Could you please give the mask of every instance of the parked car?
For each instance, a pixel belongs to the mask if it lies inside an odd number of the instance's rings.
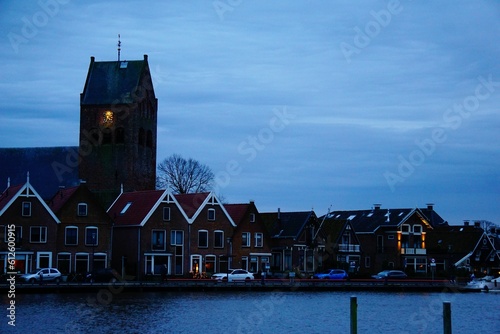
[[[226,273],[219,273],[213,274],[211,278],[217,280],[227,280],[230,282],[234,281],[249,280],[253,280],[255,276],[251,273],[245,270],[241,269],[231,269]]]
[[[103,269],[98,269],[94,271],[87,274],[86,281],[94,283],[95,282],[109,283],[113,283],[119,280],[120,280],[120,276],[117,271],[111,268],[101,268]]]
[[[41,280],[44,282],[49,281],[54,281],[58,284],[61,280],[61,278],[62,274],[57,269],[53,268],[44,268],[40,269],[37,269],[27,274],[20,275],[20,279],[23,281],[32,283],[37,282]]]
[[[319,279],[334,279],[332,280],[347,279],[348,275],[346,271],[341,269],[329,269],[322,272],[314,274],[312,278]]]
[[[407,278],[407,276],[403,271],[397,270],[384,270],[375,275],[372,276],[372,278],[379,279],[402,279]]]

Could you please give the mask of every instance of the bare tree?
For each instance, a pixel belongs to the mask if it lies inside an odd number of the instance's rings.
[[[187,160],[176,154],[174,154],[163,160],[158,166],[157,187],[161,189],[164,188],[169,188],[172,192],[182,194],[209,191],[212,185],[214,178],[214,174],[208,166],[202,164],[196,160],[190,158]]]

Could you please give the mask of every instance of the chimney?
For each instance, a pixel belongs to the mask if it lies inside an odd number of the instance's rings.
[[[476,228],[480,228],[481,226],[481,222],[479,221],[475,221],[474,224],[475,229]]]
[[[468,220],[464,220],[464,226],[469,226],[469,221]]]
[[[431,211],[433,210],[434,203],[427,203],[426,206],[427,204],[427,209]]]
[[[373,206],[375,210],[379,210],[381,208],[381,204],[373,204]]]

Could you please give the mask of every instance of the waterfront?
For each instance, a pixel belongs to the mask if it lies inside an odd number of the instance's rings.
[[[500,293],[447,293],[346,292],[328,291],[309,292],[293,291],[283,292],[279,291],[173,292],[162,291],[150,292],[111,292],[103,290],[96,293],[29,294],[16,296],[16,328],[9,327],[5,315],[0,328],[0,333],[38,333],[42,332],[59,333],[192,333],[196,332],[211,333],[274,333],[278,332],[301,333],[349,333],[350,323],[350,296],[356,296],[358,303],[358,333],[443,333],[442,307],[443,301],[451,301],[453,333],[471,333],[476,332],[497,333],[500,326],[499,310]],[[7,298],[2,296],[2,305],[7,305]]]

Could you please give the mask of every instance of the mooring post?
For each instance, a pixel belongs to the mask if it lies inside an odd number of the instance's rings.
[[[353,296],[351,296],[350,301],[350,327],[350,333],[353,334],[357,334],[357,297]]]
[[[443,333],[446,334],[452,334],[451,314],[451,303],[448,301],[444,301],[443,304]]]

